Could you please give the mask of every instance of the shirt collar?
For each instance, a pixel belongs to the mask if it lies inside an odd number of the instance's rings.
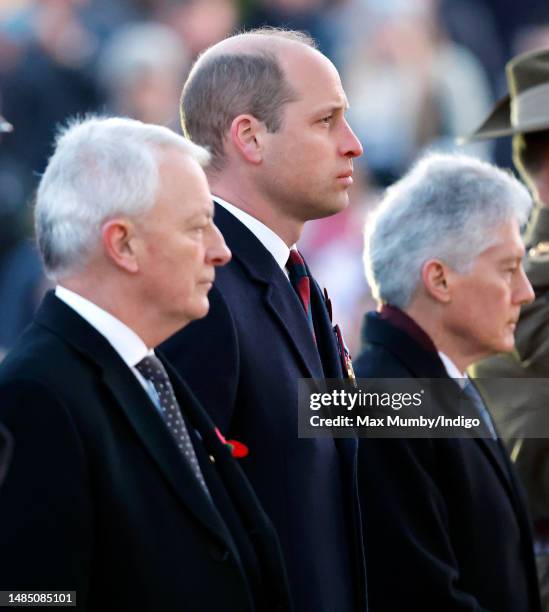
[[[280,268],[284,271],[290,255],[290,249],[282,239],[268,227],[256,218],[232,204],[215,195],[214,198],[222,207],[234,216],[246,226],[271,254]]]
[[[55,290],[55,296],[73,309],[93,327],[105,337],[129,367],[133,367],[147,355],[155,354],[152,350],[148,348],[139,336],[131,329],[115,317],[92,302],[78,294],[58,284]]]
[[[464,388],[468,378],[466,373],[462,373],[455,364],[446,354],[439,350],[438,354],[446,370],[449,377],[453,379],[458,383],[461,388]]]

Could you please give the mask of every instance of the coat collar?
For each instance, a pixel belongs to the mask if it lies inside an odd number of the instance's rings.
[[[166,480],[186,507],[190,509],[198,521],[233,548],[232,540],[218,511],[202,490],[188,464],[182,457],[156,409],[132,372],[106,339],[72,309],[49,292],[35,317],[36,324],[46,328],[68,344],[94,367],[114,397],[119,408]],[[214,430],[210,421],[196,417],[202,412],[194,398],[179,378],[174,385],[177,397],[191,426]],[[219,445],[213,451],[225,450]]]
[[[381,345],[395,356],[415,378],[447,378],[447,372],[435,349],[431,350],[421,345],[405,330],[392,324],[388,319],[382,317],[378,312],[368,312],[365,317],[362,330],[362,339],[365,344],[374,344]],[[422,334],[426,333],[421,329]]]
[[[272,256],[248,228],[221,206],[216,203],[215,221],[233,254],[233,260],[227,267],[240,264],[248,277],[263,293],[263,299],[267,309],[283,331],[289,343],[300,359],[310,378],[322,378],[324,374],[321,361],[299,299],[286,277]],[[222,267],[218,272],[220,279],[225,272]]]

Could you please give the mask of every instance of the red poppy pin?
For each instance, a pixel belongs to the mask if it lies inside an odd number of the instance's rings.
[[[218,428],[216,426],[215,431],[221,442],[229,448],[231,455],[235,458],[241,458],[245,457],[249,454],[249,450],[247,446],[242,443],[232,439],[227,441]]]

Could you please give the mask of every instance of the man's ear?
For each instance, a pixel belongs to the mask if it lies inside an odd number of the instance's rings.
[[[238,153],[249,162],[255,164],[259,164],[262,160],[262,155],[263,135],[266,129],[264,124],[251,115],[247,114],[243,114],[234,118],[230,126],[229,135],[232,144]]]
[[[102,240],[105,252],[110,260],[117,266],[131,273],[137,272],[139,268],[135,248],[136,237],[134,224],[126,219],[120,218],[115,218],[104,223],[101,228]]]
[[[425,262],[422,267],[421,274],[423,283],[425,290],[431,297],[440,302],[448,304],[451,300],[451,291],[449,273],[449,268],[442,262],[436,259],[432,259]]]

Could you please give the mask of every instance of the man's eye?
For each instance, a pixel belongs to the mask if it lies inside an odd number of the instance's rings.
[[[332,119],[333,115],[330,114],[320,119],[320,122],[325,123],[330,123],[330,122]]]

